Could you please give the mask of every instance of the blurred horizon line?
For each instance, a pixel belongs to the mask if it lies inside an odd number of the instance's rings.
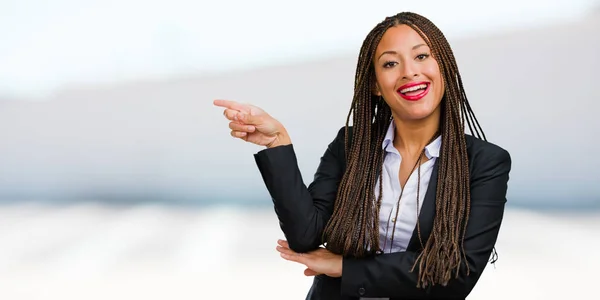
[[[121,207],[154,205],[168,207],[190,209],[231,208],[248,209],[273,209],[273,204],[270,196],[262,197],[249,197],[242,201],[232,201],[223,197],[208,197],[213,199],[208,201],[190,197],[163,197],[139,196],[128,197],[103,197],[95,198],[91,196],[79,197],[21,197],[10,198],[0,197],[0,206],[27,205],[60,206],[87,205],[97,205],[109,207]],[[570,203],[551,202],[542,204],[540,201],[528,201],[522,197],[515,201],[509,198],[506,203],[506,209],[515,209],[542,212],[581,212],[600,213],[600,199],[593,197],[586,199],[578,198],[578,202],[574,205]]]

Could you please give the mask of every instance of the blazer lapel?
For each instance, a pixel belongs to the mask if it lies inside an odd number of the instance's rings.
[[[435,209],[437,182],[438,177],[439,157],[434,164],[429,183],[417,221],[419,225],[421,234],[421,239],[424,245],[429,237],[433,227],[433,222],[435,214]],[[408,245],[407,251],[417,251],[421,249],[421,242],[419,237],[416,225]]]

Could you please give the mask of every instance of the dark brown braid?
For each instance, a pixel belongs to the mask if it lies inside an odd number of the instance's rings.
[[[417,286],[423,288],[437,284],[446,285],[454,274],[458,276],[461,266],[465,267],[468,275],[469,269],[464,252],[463,241],[470,210],[470,196],[469,171],[465,137],[465,120],[472,136],[485,139],[483,132],[468,102],[453,52],[443,33],[429,20],[415,13],[404,12],[385,19],[368,34],[361,48],[356,69],[354,95],[346,123],[346,154],[347,168],[339,187],[333,214],[325,229],[323,237],[329,250],[346,256],[363,257],[374,254],[379,248],[379,208],[382,200],[381,173],[383,166],[383,150],[381,146],[392,116],[390,108],[382,98],[373,94],[373,85],[375,81],[373,58],[376,49],[385,31],[390,27],[403,24],[410,26],[426,41],[438,63],[445,87],[439,131],[442,136],[436,195],[436,208],[433,230],[425,243],[421,242],[422,248],[411,271],[419,270]],[[351,114],[353,122],[352,144],[348,139],[348,130]],[[379,196],[375,199],[374,189],[379,178]],[[417,221],[418,234],[420,240],[420,227]]]

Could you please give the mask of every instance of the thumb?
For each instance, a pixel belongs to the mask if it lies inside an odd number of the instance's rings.
[[[321,274],[311,269],[308,268],[304,270],[304,275],[307,276],[314,276],[319,275]]]

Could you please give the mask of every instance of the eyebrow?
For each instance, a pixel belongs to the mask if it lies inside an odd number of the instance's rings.
[[[386,54],[397,54],[397,52],[392,50],[390,50],[383,52],[378,58],[378,59],[382,58],[380,57]],[[419,44],[414,46],[413,45],[412,50],[414,50],[423,46],[428,46],[425,44]]]

